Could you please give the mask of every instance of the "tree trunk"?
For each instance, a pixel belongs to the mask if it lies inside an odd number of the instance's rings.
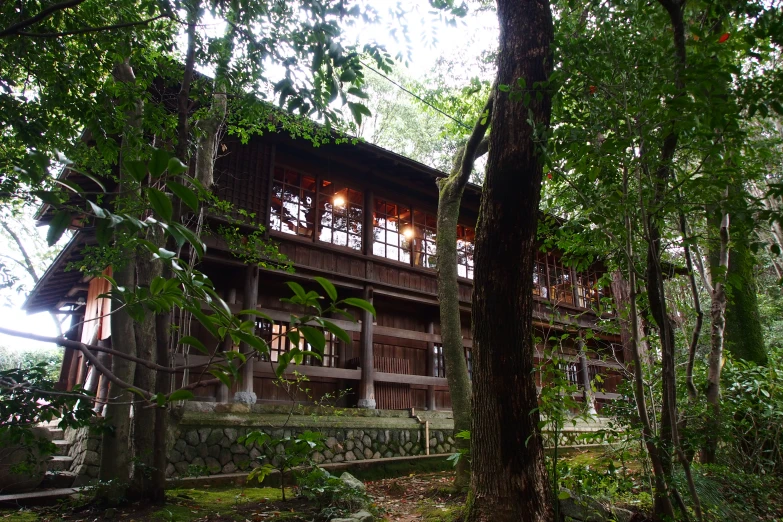
[[[466,146],[460,149],[455,157],[454,166],[449,177],[439,180],[439,199],[437,219],[437,227],[438,233],[436,239],[438,290],[442,346],[449,391],[451,399],[455,433],[471,430],[471,387],[464,350],[461,319],[460,315],[457,252],[457,229],[460,206],[464,189],[473,167],[475,159],[486,151],[486,141],[482,139],[488,126],[489,115],[480,117]],[[454,486],[459,489],[467,488],[470,480],[470,468],[468,459],[462,457],[457,464]],[[469,441],[458,437],[456,446],[458,450],[469,450]],[[492,97],[485,108],[491,113]]]
[[[713,284],[711,306],[711,348],[708,366],[708,382],[705,395],[711,410],[711,416],[708,420],[707,438],[701,456],[702,463],[715,463],[720,423],[720,378],[723,361],[724,333],[726,322],[725,314],[727,303],[724,280],[730,266],[728,246],[729,240],[729,215],[724,213],[721,221],[720,232],[720,247],[718,265],[720,275],[716,274],[713,277]]]
[[[130,442],[131,431],[130,404],[136,397],[130,392],[121,393],[112,386],[109,395],[114,399],[107,404],[105,412],[106,419],[113,429],[104,434],[102,441],[100,479],[105,481],[114,480],[120,484],[118,488],[108,491],[104,501],[117,502],[123,497],[130,478],[131,451]],[[139,99],[128,111],[128,119],[122,141],[120,163],[120,192],[130,194],[133,189],[131,178],[124,172],[123,160],[132,155],[138,143],[141,126],[142,103]],[[135,356],[137,351],[133,320],[124,309],[113,311],[110,319],[112,348],[128,355]],[[118,287],[136,288],[136,252],[127,248],[122,257],[126,264],[116,268],[113,276]],[[112,357],[112,372],[117,378],[126,382],[133,382],[136,364],[120,357]],[[135,75],[127,60],[115,65],[113,73],[116,82],[135,83]]]
[[[133,429],[134,466],[132,472],[132,482],[129,494],[129,498],[150,500],[152,488],[154,484],[153,475],[161,470],[156,469],[155,458],[155,435],[154,428],[157,407],[153,407],[146,402],[137,400],[134,404]],[[136,356],[148,361],[153,361],[156,357],[156,341],[157,337],[156,318],[152,312],[146,311],[143,321],[134,324],[136,343]],[[161,275],[162,266],[159,260],[153,259],[148,252],[138,253],[137,266],[137,285],[148,287],[154,278]],[[135,371],[134,385],[140,389],[152,391],[156,389],[157,371],[138,364]],[[158,233],[148,239],[159,245],[163,245],[162,234]]]
[[[727,283],[729,287],[725,315],[725,348],[734,358],[754,362],[759,365],[766,365],[767,357],[759,313],[756,278],[754,273],[755,259],[751,249],[751,243],[754,239],[754,221],[747,203],[749,196],[740,183],[736,182],[729,187],[730,199],[738,210],[732,213],[731,226],[733,230],[728,262]],[[772,226],[781,227],[775,221]]]
[[[493,92],[494,98],[487,172],[481,203],[475,251],[476,261],[472,324],[474,344],[472,447],[472,480],[466,521],[552,521],[554,516],[548,475],[545,467],[534,376],[534,362],[532,278],[543,162],[538,150],[541,131],[548,128],[551,115],[551,96],[545,86],[540,101],[535,95],[527,107],[498,88],[503,85],[516,89],[522,79],[530,90],[548,80],[552,64],[553,21],[548,0],[498,0],[500,43],[497,80]],[[531,111],[536,129],[529,124],[527,108]]]

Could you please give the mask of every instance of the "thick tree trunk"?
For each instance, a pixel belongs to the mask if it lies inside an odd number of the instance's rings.
[[[437,221],[438,234],[436,240],[439,308],[440,314],[441,335],[446,374],[452,406],[455,433],[471,430],[471,385],[465,358],[459,304],[459,294],[456,232],[462,195],[476,158],[486,151],[486,141],[482,139],[488,126],[489,116],[481,116],[474,129],[466,146],[460,149],[455,157],[454,166],[449,177],[439,180],[439,199]],[[461,458],[457,465],[454,487],[461,489],[468,487],[470,479],[470,468],[468,459]],[[469,450],[469,441],[459,438],[457,442],[457,449]],[[492,97],[485,108],[491,113]]]
[[[130,444],[131,429],[130,404],[136,398],[134,394],[129,392],[121,393],[112,386],[110,394],[113,400],[108,403],[105,412],[106,421],[114,428],[103,436],[100,473],[100,480],[116,480],[120,486],[115,490],[108,492],[105,501],[115,502],[123,497],[130,478],[131,449]],[[128,118],[122,142],[120,164],[120,191],[129,195],[134,188],[122,166],[123,160],[133,156],[134,150],[138,143],[141,126],[142,103],[139,99],[128,111]],[[133,320],[124,309],[113,311],[111,316],[112,348],[128,355],[135,356],[137,351]],[[115,268],[113,276],[118,287],[136,288],[136,252],[126,249],[122,257],[125,261],[124,265]],[[112,373],[119,379],[126,382],[133,382],[136,364],[120,357],[112,357]],[[116,63],[113,73],[115,81],[131,84],[135,82],[135,76],[129,62]]]
[[[521,78],[528,90],[547,82],[552,64],[553,21],[548,0],[498,0],[500,47],[486,180],[481,203],[475,251],[476,268],[473,301],[473,333],[474,345],[472,445],[472,480],[466,521],[553,521],[552,495],[544,460],[534,377],[534,362],[532,278],[543,162],[536,131],[548,128],[551,115],[551,95],[544,87],[540,101],[534,94],[528,108],[499,89],[502,84],[516,89]],[[528,110],[532,111],[535,129],[528,122]]]
[[[755,236],[754,221],[747,203],[749,196],[740,183],[735,182],[729,188],[730,199],[739,210],[732,213],[732,239],[729,253],[727,279],[729,285],[725,316],[725,348],[734,358],[754,362],[759,365],[766,365],[767,358],[760,318],[757,296],[757,285],[754,270],[756,263],[750,246]],[[781,227],[775,221],[772,226]]]

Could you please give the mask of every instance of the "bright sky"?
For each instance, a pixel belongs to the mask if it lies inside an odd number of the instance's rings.
[[[411,77],[420,78],[428,74],[440,58],[455,60],[466,65],[464,69],[451,71],[450,77],[457,86],[478,73],[470,67],[481,53],[495,48],[497,40],[497,21],[494,12],[470,13],[466,18],[457,20],[455,25],[447,25],[443,16],[433,12],[426,0],[409,0],[403,3],[393,0],[373,0],[372,4],[383,18],[381,25],[358,24],[345,32],[348,38],[362,44],[374,41],[385,46],[393,56],[400,53],[407,62],[408,73]],[[28,315],[20,309],[25,296],[5,291],[0,308],[0,326],[15,330],[55,336],[57,331],[49,314]],[[20,350],[41,349],[45,344],[0,334],[0,346]],[[391,13],[401,7],[409,12],[404,19],[408,29],[408,41],[403,36],[400,23]],[[45,237],[46,229],[40,228],[35,231]],[[0,243],[0,249],[9,249],[13,246]],[[18,271],[18,277],[27,277],[24,272]],[[33,243],[28,237],[26,241],[32,247]],[[212,30],[219,31],[219,23]]]

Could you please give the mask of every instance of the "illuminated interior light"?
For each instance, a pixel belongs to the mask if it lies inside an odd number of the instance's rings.
[[[412,229],[410,228],[406,228],[403,232],[404,238],[405,236],[408,240],[409,239],[413,238],[414,234]]]
[[[345,203],[345,199],[341,196],[335,196],[333,202],[333,206],[341,208],[344,207]]]

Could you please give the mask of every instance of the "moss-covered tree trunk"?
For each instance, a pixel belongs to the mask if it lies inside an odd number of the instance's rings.
[[[767,358],[759,312],[755,271],[756,260],[751,249],[751,243],[754,237],[754,221],[747,204],[749,196],[743,188],[734,184],[729,190],[731,198],[739,208],[732,215],[732,230],[727,273],[727,289],[728,299],[725,315],[725,348],[734,358],[754,362],[759,365],[766,364]]]
[[[552,496],[544,459],[534,375],[533,304],[532,279],[543,164],[537,132],[548,128],[551,115],[551,96],[546,88],[526,106],[502,86],[518,89],[521,82],[529,89],[546,84],[552,65],[553,20],[548,0],[497,0],[500,37],[497,80],[493,89],[494,99],[486,179],[481,202],[475,250],[475,273],[472,323],[474,347],[472,422],[472,478],[466,520],[470,522],[541,522],[554,520]],[[530,114],[535,128],[528,122]]]
[[[486,141],[482,139],[488,126],[492,103],[491,96],[483,113],[476,124],[466,146],[460,149],[456,155],[453,168],[448,178],[439,180],[439,199],[437,219],[437,269],[441,335],[446,372],[452,406],[455,433],[471,430],[471,387],[464,352],[459,304],[459,294],[456,232],[462,196],[476,158],[486,151]],[[470,471],[468,458],[461,458],[456,466],[455,487],[461,489],[469,485]],[[469,450],[469,441],[458,437],[457,450]]]

